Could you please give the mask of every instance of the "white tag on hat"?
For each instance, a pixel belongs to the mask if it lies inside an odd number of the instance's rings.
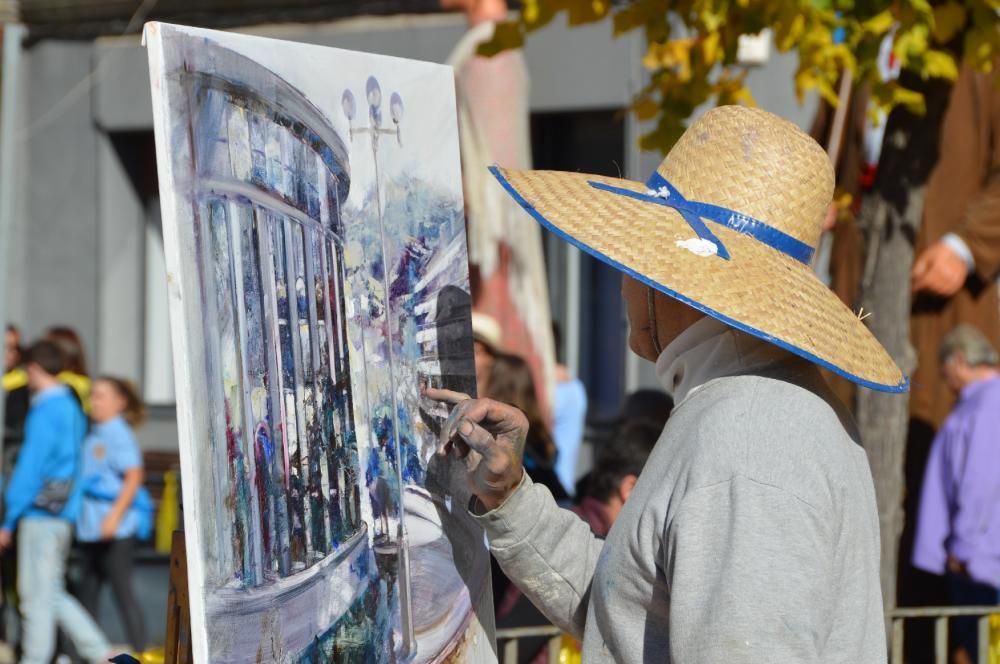
[[[680,240],[676,241],[676,245],[681,248],[685,249],[699,256],[703,257],[716,255],[718,252],[718,247],[713,241],[697,237],[686,240]]]

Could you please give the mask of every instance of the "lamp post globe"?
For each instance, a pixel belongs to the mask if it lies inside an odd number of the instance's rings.
[[[382,100],[382,94],[380,86],[374,76],[370,76],[367,81],[366,86],[366,94],[368,103],[373,109],[377,109],[381,106]]]
[[[398,125],[401,121],[404,110],[403,102],[400,96],[396,91],[391,95],[390,102],[390,115],[394,124]]]
[[[353,121],[356,113],[356,102],[353,94],[349,89],[345,89],[342,98],[342,109],[349,122]]]

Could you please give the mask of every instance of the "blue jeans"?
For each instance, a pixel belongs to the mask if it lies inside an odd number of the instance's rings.
[[[63,519],[42,517],[27,517],[20,520],[17,535],[18,557],[17,583],[23,622],[23,656],[20,664],[48,664],[54,654],[57,623],[69,637],[82,657],[91,662],[103,661],[110,652],[110,645],[92,618],[65,589],[65,572],[72,536],[72,525]]]

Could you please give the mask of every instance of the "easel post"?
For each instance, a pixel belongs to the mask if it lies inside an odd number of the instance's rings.
[[[165,664],[193,664],[190,617],[190,608],[184,531],[173,531],[171,546],[166,636],[165,641]]]

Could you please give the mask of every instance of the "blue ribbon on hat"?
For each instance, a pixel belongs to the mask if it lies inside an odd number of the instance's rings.
[[[646,184],[649,191],[642,193],[594,181],[588,182],[592,187],[638,200],[665,206],[676,210],[692,228],[699,238],[712,242],[717,248],[717,256],[727,260],[731,257],[725,246],[702,220],[707,219],[755,239],[804,264],[810,264],[814,253],[814,248],[782,231],[748,215],[720,206],[707,203],[687,200],[677,189],[658,172],[654,172]]]

